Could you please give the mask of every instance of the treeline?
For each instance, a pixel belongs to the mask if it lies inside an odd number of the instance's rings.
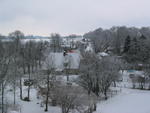
[[[81,61],[80,66],[80,70],[79,85],[80,85],[88,91],[88,94],[94,93],[97,97],[104,95],[104,98],[107,99],[108,97],[107,93],[111,85],[114,84],[114,86],[116,86],[116,82],[118,82],[121,77],[119,73],[119,71],[124,69],[124,66],[121,60],[114,56],[109,56],[102,58],[95,54],[90,52],[87,52],[83,54],[83,59]]]
[[[45,80],[47,85],[48,84],[50,80],[46,78],[49,77],[51,73],[52,65],[50,65],[50,62],[54,62],[53,59],[47,57],[49,57],[50,52],[60,52],[64,51],[61,45],[62,41],[62,37],[58,34],[53,34],[49,37],[49,41],[34,41],[30,40],[28,41],[23,41],[21,40],[25,38],[25,36],[22,32],[17,30],[11,33],[7,36],[8,38],[12,40],[7,40],[9,41],[2,40],[6,38],[5,36],[0,36],[0,87],[0,107],[1,113],[5,113],[7,109],[7,105],[5,97],[6,97],[6,92],[7,86],[12,88],[13,96],[13,103],[14,107],[18,107],[16,100],[17,89],[19,89],[20,100],[27,101],[31,101],[30,94],[31,85],[38,87],[38,82],[43,80],[44,82],[42,85],[46,85],[45,84]],[[27,88],[27,95],[23,95],[24,93],[23,86],[24,84]],[[45,65],[46,71],[46,75],[48,76],[44,76],[45,72],[43,68],[44,68]],[[37,80],[38,76],[39,78],[41,79]],[[46,106],[47,104],[48,106],[48,100],[47,102]],[[49,92],[49,91],[50,90],[46,91]]]
[[[1,96],[0,100],[1,104],[1,112],[4,113],[6,109],[6,103],[4,99],[6,94],[5,93],[6,86],[8,86],[8,85],[12,87],[12,89],[14,96],[14,105],[16,105],[16,89],[19,88],[20,90],[20,99],[22,100],[24,99],[22,95],[23,94],[22,85],[22,78],[25,73],[30,81],[31,77],[31,74],[35,72],[41,67],[43,59],[44,61],[46,49],[47,44],[43,42],[37,42],[29,41],[25,43],[21,43],[21,39],[25,36],[24,35],[23,33],[19,31],[16,31],[9,34],[9,37],[12,38],[12,41],[1,41],[0,39],[0,86]],[[26,97],[27,100],[30,100],[30,85],[28,88],[28,93]]]
[[[149,50],[150,46],[149,44],[150,40],[150,28],[148,27],[137,28],[133,27],[128,28],[128,27],[123,26],[121,27],[113,27],[109,29],[103,30],[105,29],[100,28],[88,33],[84,34],[84,38],[87,38],[91,40],[95,53],[102,52],[110,52],[113,54],[121,56],[125,56],[123,57],[129,62],[139,62],[144,63],[149,60],[150,54]]]
[[[123,26],[121,27],[113,27],[109,29],[104,29],[100,28],[93,31],[89,32],[85,34],[84,33],[84,38],[88,38],[92,40],[93,43],[95,48],[95,52],[98,52],[106,50],[111,47],[114,48],[114,52],[118,54],[120,54],[122,50],[123,45],[124,46],[125,39],[128,35],[129,36],[132,38],[136,37],[137,38],[141,36],[142,35],[143,35],[147,38],[149,39],[150,35],[150,28],[148,27],[144,27],[139,29],[139,28],[132,27],[130,28]]]
[[[147,63],[150,59],[149,60],[150,56],[150,44],[149,46],[150,40],[143,35],[139,36],[141,37],[136,37],[132,38],[129,36],[127,36],[127,38],[125,40],[123,51],[123,53],[124,57],[127,61],[133,63],[131,62],[137,63],[135,62],[143,63]]]

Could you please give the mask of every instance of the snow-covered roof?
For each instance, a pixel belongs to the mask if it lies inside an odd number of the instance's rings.
[[[101,52],[97,54],[102,57],[109,56],[109,54],[104,52]]]

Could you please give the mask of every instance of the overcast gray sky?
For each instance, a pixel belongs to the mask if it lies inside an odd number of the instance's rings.
[[[0,33],[4,35],[6,35],[11,32],[15,30],[20,30],[26,34],[27,35],[31,34],[38,35],[48,36],[52,32],[56,33],[60,33],[61,35],[74,34],[82,34],[86,32],[90,31],[99,27],[105,28],[109,28],[112,26],[119,26],[123,25],[130,26],[135,26],[139,27],[144,26],[149,26],[150,20],[150,0],[0,0]]]

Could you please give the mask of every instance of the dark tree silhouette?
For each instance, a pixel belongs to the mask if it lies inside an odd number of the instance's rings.
[[[130,48],[131,40],[130,36],[127,36],[125,40],[124,49],[124,53],[127,53],[128,52]]]

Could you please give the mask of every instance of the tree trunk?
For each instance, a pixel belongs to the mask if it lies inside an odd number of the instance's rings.
[[[22,100],[23,99],[22,94],[22,78],[20,78],[20,99]]]
[[[26,70],[25,61],[24,54],[23,56],[23,73],[26,74]]]
[[[1,98],[2,100],[1,105],[2,103],[1,107],[2,113],[4,113],[4,84],[2,82],[1,86],[2,90],[2,97]]]
[[[116,81],[114,81],[114,87],[116,87]]]
[[[49,89],[50,91],[49,84],[49,74],[47,77],[47,87],[46,100],[46,104],[45,102],[46,105],[45,112],[48,111],[48,107],[49,95]]]
[[[62,113],[68,113],[69,111],[68,109],[68,112],[65,104],[66,103],[62,103],[62,107],[61,105],[62,109]]]
[[[91,90],[89,88],[88,90],[88,95],[92,94],[91,93]]]
[[[150,82],[149,84],[149,91],[150,89]]]
[[[30,86],[28,86],[28,101],[30,101]]]
[[[105,98],[106,101],[108,97],[107,96],[107,92],[106,88],[104,92]]]
[[[14,81],[14,107],[16,103],[16,83],[15,82],[17,81]]]
[[[68,70],[66,66],[65,71],[67,79],[67,83],[69,80],[69,68]]]
[[[32,67],[32,74],[34,71],[34,65],[32,65],[31,69]]]
[[[28,87],[28,101],[30,101],[30,84]],[[31,79],[30,76],[30,66],[28,66],[28,68],[29,80]]]
[[[26,74],[26,70],[24,66],[23,69],[23,73]]]
[[[96,103],[94,103],[93,107],[93,111],[96,111],[97,107]]]
[[[67,75],[67,83],[69,80],[69,75]]]
[[[39,60],[39,66],[41,69],[41,60]]]

